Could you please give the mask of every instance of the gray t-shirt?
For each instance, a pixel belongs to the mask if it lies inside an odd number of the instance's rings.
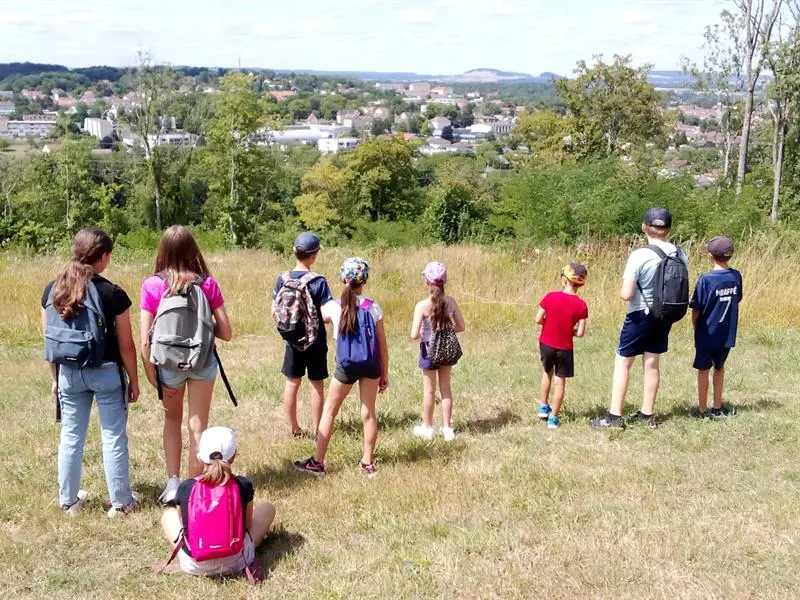
[[[624,281],[638,283],[627,309],[628,313],[644,310],[648,310],[648,302],[651,306],[653,302],[654,283],[653,282],[660,259],[654,251],[646,247],[635,250],[630,256],[626,264],[623,276]],[[688,258],[682,249],[669,242],[658,240],[652,240],[652,244],[658,246],[668,255],[677,255],[688,267]],[[644,292],[644,299],[639,288]]]

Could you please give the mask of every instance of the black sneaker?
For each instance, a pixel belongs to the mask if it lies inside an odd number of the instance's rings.
[[[710,419],[711,417],[711,411],[707,410],[702,412],[697,408],[694,408],[691,413],[692,416],[696,418],[703,419]]]
[[[297,470],[316,477],[322,477],[326,474],[324,462],[318,462],[312,457],[302,461],[295,461],[294,465]]]
[[[712,408],[710,411],[712,418],[719,418],[731,416],[735,414],[734,410],[723,404],[720,408]]]
[[[625,429],[626,426],[625,421],[621,416],[612,415],[609,413],[601,417],[591,420],[589,424],[591,428],[599,430],[606,429]]]
[[[657,428],[658,424],[655,415],[647,415],[641,412],[642,411],[638,411],[628,417],[628,423],[632,424],[643,423],[649,427],[653,429]]]

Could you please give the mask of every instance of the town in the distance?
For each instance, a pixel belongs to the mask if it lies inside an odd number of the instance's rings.
[[[480,68],[457,76],[440,77],[371,73],[340,75],[244,69],[267,104],[271,118],[251,136],[253,143],[285,152],[296,146],[310,146],[325,154],[350,150],[369,137],[397,134],[417,143],[420,155],[452,154],[469,155],[488,151],[487,169],[508,169],[514,158],[531,153],[523,133],[525,116],[547,109],[563,114],[566,106],[554,87],[560,76],[550,73],[534,76]],[[163,107],[158,126],[148,133],[133,127],[129,117],[142,107],[146,90],[132,68],[96,67],[71,70],[61,66],[19,63],[0,65],[0,144],[6,149],[54,152],[63,137],[79,135],[97,139],[96,155],[118,152],[138,153],[160,145],[191,147],[204,143],[204,130],[192,116],[192,108],[221,92],[224,74],[235,69],[176,68],[169,106]],[[661,176],[691,173],[699,187],[711,187],[721,176],[720,153],[739,143],[735,136],[727,140],[723,125],[728,108],[715,92],[701,89],[688,74],[680,71],[652,72],[646,76],[659,94],[669,142],[664,148]],[[753,127],[769,121],[768,108],[763,105],[753,113]]]

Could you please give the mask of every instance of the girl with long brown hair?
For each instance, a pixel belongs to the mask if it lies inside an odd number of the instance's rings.
[[[423,269],[423,277],[430,294],[416,305],[411,328],[411,340],[420,340],[420,353],[419,366],[423,373],[423,403],[422,424],[413,427],[413,435],[432,441],[434,435],[433,422],[437,384],[441,395],[442,415],[442,426],[439,432],[447,442],[454,439],[455,433],[452,427],[452,366],[435,366],[427,355],[428,344],[433,338],[435,333],[451,326],[456,334],[465,331],[465,321],[455,298],[446,295],[444,288],[448,278],[445,265],[439,262],[431,262]]]
[[[108,515],[114,517],[132,512],[139,507],[139,496],[130,487],[127,427],[128,403],[136,402],[139,392],[136,357],[129,312],[131,301],[125,291],[101,276],[110,264],[114,243],[103,230],[94,227],[81,230],[76,235],[70,260],[63,266],[55,280],[46,286],[41,300],[43,331],[48,341],[53,339],[51,328],[56,324],[81,318],[93,303],[89,295],[100,299],[98,322],[104,344],[98,342],[96,362],[51,364],[52,388],[59,404],[62,422],[58,458],[58,471],[60,504],[69,516],[76,516],[88,498],[88,493],[80,488],[84,448],[93,399],[97,401],[103,447],[103,462],[111,505]]]
[[[374,452],[377,440],[377,420],[375,406],[378,392],[383,393],[389,386],[388,371],[389,361],[383,311],[379,305],[362,294],[369,277],[369,265],[358,256],[345,260],[339,277],[344,285],[339,305],[328,313],[326,319],[333,323],[336,340],[336,366],[333,379],[329,389],[316,439],[316,451],[314,456],[294,463],[298,470],[316,476],[323,476],[325,472],[325,458],[333,431],[333,424],[342,404],[355,384],[359,384],[362,420],[364,429],[363,454],[359,464],[361,472],[369,476],[375,475]]]
[[[186,226],[176,225],[167,229],[162,236],[157,256],[153,275],[143,282],[141,293],[141,353],[143,365],[149,382],[155,387],[162,386],[165,417],[163,432],[163,443],[167,472],[167,480],[160,502],[167,504],[174,502],[180,480],[182,443],[183,397],[188,386],[189,474],[194,477],[202,472],[203,467],[196,457],[200,436],[207,426],[218,365],[212,354],[208,364],[194,371],[156,369],[151,360],[151,344],[150,333],[162,298],[184,293],[198,281],[213,314],[215,337],[227,341],[232,338],[232,331],[220,287],[210,271],[195,238]]]

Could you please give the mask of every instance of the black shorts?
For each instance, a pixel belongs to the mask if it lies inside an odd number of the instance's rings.
[[[311,381],[322,381],[329,377],[327,358],[327,345],[315,345],[305,351],[300,351],[286,344],[284,359],[281,373],[288,378],[293,379],[298,379],[306,376]]]
[[[697,348],[693,368],[700,370],[708,370],[712,368],[718,370],[723,369],[730,352],[730,348],[719,348],[715,349],[701,348]]]
[[[541,359],[545,372],[549,374],[554,373],[557,377],[566,378],[574,377],[574,354],[573,350],[563,350],[555,349],[540,342],[540,353]]]
[[[343,384],[348,385],[353,385],[363,378],[370,379],[379,379],[381,376],[381,370],[379,365],[374,369],[369,369],[360,373],[347,372],[341,365],[337,363],[334,372],[334,379]]]
[[[627,313],[620,335],[620,340],[617,352],[619,356],[628,358],[646,354],[662,354],[668,352],[668,340],[672,325],[670,322],[656,320],[652,315],[646,314],[644,310]]]

